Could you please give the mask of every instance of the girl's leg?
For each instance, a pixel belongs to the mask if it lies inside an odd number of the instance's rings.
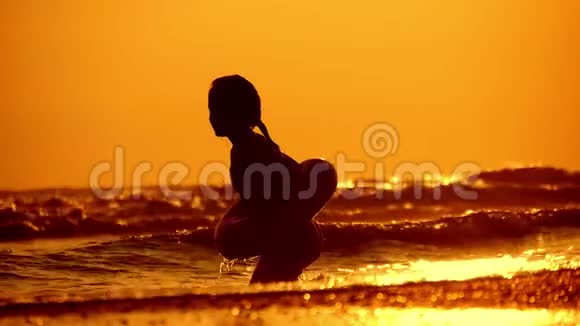
[[[300,181],[300,191],[298,194],[298,198],[293,206],[294,214],[301,220],[311,220],[317,215],[331,198],[335,192],[337,187],[337,174],[333,165],[328,162],[321,159],[312,159],[304,161],[300,164],[302,172],[302,177]]]
[[[280,234],[277,243],[269,250],[263,254],[260,258],[252,276],[250,283],[259,283],[276,282],[295,281],[302,274],[303,270],[319,258],[321,247],[321,237],[314,221],[300,226],[293,226],[288,228],[284,234]]]
[[[214,240],[216,247],[221,255],[229,259],[245,259],[261,255],[260,249],[264,245],[258,241],[262,238],[257,226],[246,216],[241,208],[239,201],[224,215],[215,227]]]
[[[269,245],[260,258],[250,283],[257,283],[291,281],[297,280],[305,268],[317,260],[320,255],[322,238],[317,226],[313,219],[325,205],[335,192],[337,185],[337,178],[336,171],[331,163],[318,159],[314,159],[301,162],[302,176],[300,183],[301,193],[284,214],[283,222],[274,227],[268,241]]]
[[[260,257],[250,281],[251,284],[259,283],[282,282],[287,282],[296,281],[302,273],[303,269],[298,266],[290,264],[284,260],[286,258],[273,255],[265,255]]]

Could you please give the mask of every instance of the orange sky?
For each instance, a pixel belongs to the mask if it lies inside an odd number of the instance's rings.
[[[503,0],[469,1],[409,1],[371,0],[358,3],[351,1],[110,1],[42,0],[0,1],[0,137],[2,144],[0,158],[0,188],[22,188],[57,186],[87,186],[91,169],[98,161],[111,160],[115,144],[125,146],[128,171],[139,161],[151,161],[154,171],[145,178],[148,183],[155,182],[155,172],[166,162],[182,161],[192,167],[187,182],[193,182],[205,162],[228,160],[230,148],[226,140],[214,137],[207,120],[207,90],[212,79],[223,74],[241,73],[253,82],[262,95],[265,121],[276,141],[298,161],[315,155],[332,159],[341,151],[351,160],[374,161],[363,153],[360,137],[364,127],[381,120],[390,123],[400,132],[399,152],[384,161],[389,168],[401,161],[434,162],[447,174],[460,162],[473,161],[485,168],[499,168],[511,162],[540,163],[573,169],[580,168],[580,142],[574,128],[580,123],[580,26],[578,1]]]

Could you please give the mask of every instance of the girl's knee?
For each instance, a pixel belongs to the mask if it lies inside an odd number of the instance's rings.
[[[219,253],[226,258],[231,259],[245,259],[257,256],[261,254],[259,249],[260,247],[259,239],[251,229],[242,227],[242,225],[229,225],[218,223],[214,233],[214,243]]]
[[[335,191],[337,186],[337,174],[336,170],[332,164],[322,159],[310,159],[301,163],[302,173],[302,184],[301,195],[302,199],[311,199],[316,202],[324,203],[329,200]]]

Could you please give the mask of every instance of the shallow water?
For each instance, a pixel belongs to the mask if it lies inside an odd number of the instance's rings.
[[[0,281],[0,296],[2,301],[18,301],[32,298],[69,295],[97,297],[123,292],[181,289],[185,291],[210,292],[238,291],[246,286],[253,269],[254,261],[236,262],[229,266],[213,249],[184,241],[185,235],[156,237],[151,236],[125,238],[114,236],[86,239],[40,239],[32,241],[0,244],[2,273]],[[500,275],[509,276],[521,271],[555,270],[580,266],[580,229],[560,228],[516,239],[501,239],[469,246],[429,245],[406,243],[394,240],[376,240],[364,247],[338,248],[324,252],[319,260],[304,273],[301,287],[314,289],[322,284],[337,286],[356,284],[388,285],[414,281],[461,280],[490,275]]]
[[[163,296],[240,294],[296,291],[307,294],[314,290],[347,289],[352,286],[377,286],[387,289],[395,285],[416,282],[423,290],[432,287],[430,281],[464,281],[483,277],[493,283],[496,275],[510,279],[522,272],[555,273],[580,268],[580,182],[577,174],[551,169],[524,170],[492,171],[473,181],[473,188],[479,191],[479,199],[474,201],[459,200],[448,193],[449,188],[442,188],[442,199],[404,197],[395,201],[392,189],[378,197],[374,188],[363,188],[360,198],[348,200],[340,194],[350,190],[342,188],[318,217],[325,239],[322,257],[307,269],[299,282],[264,287],[247,285],[255,261],[227,262],[217,255],[212,242],[212,229],[217,218],[226,211],[232,200],[208,200],[198,194],[190,200],[167,199],[151,188],[136,199],[127,195],[109,199],[95,199],[87,189],[58,189],[37,191],[0,193],[0,308],[10,312],[23,303],[44,304],[98,300],[139,299]],[[411,313],[364,302],[357,302],[370,323],[403,323],[410,317],[415,322],[458,320],[484,313],[474,309],[458,311],[434,311],[417,306]],[[516,311],[491,311],[487,314],[496,314],[504,320],[524,321],[531,318],[539,323],[577,317],[576,313],[568,311],[529,311],[523,315]],[[358,312],[342,311],[335,320],[331,308],[320,308],[321,320],[349,323]],[[577,282],[568,280],[554,287],[555,294],[565,290],[567,299],[576,298]],[[260,318],[271,321],[284,315],[274,307],[258,312]],[[309,313],[292,304],[292,319],[297,323]],[[235,323],[238,317],[222,320],[203,313],[196,318],[209,318],[210,323]],[[166,316],[183,318],[187,312],[173,312]],[[235,309],[209,305],[201,309]],[[562,303],[552,307],[570,309],[569,304]],[[490,307],[510,308],[503,302]],[[156,318],[156,313],[146,313],[146,318]],[[424,186],[425,195],[434,189]],[[402,188],[403,195],[413,194]],[[136,311],[131,318],[141,318]],[[518,294],[529,294],[519,288]]]

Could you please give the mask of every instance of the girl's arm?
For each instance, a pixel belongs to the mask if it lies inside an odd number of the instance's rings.
[[[291,157],[280,152],[270,152],[256,157],[249,162],[243,162],[244,157],[235,157],[238,155],[232,155],[232,166],[237,167],[232,170],[232,177],[237,185],[237,190],[242,198],[243,208],[248,216],[263,218],[270,220],[276,217],[272,215],[279,215],[291,205],[291,200],[296,197],[296,191],[298,184],[298,176],[300,165]],[[249,167],[252,172],[244,175]],[[246,169],[239,168],[244,166]]]

